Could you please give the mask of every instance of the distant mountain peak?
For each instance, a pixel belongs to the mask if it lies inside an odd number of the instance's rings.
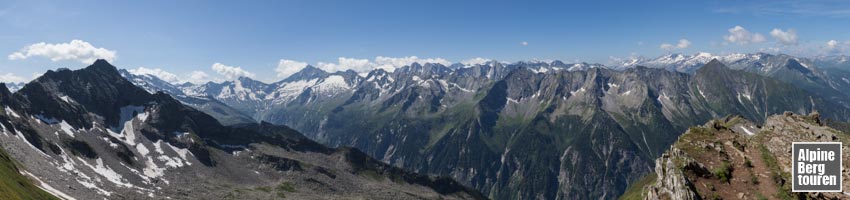
[[[91,65],[107,65],[111,66],[111,65],[107,60],[103,59],[96,59],[94,63]]]
[[[705,65],[710,65],[708,64],[715,65],[723,65],[723,63],[718,60],[719,59],[713,58]]]
[[[243,76],[238,78],[237,77],[237,81],[241,82],[241,84],[246,85],[267,85],[263,81],[257,80],[250,77],[245,77]]]
[[[291,75],[282,81],[283,82],[289,82],[301,80],[306,80],[325,77],[329,75],[329,73],[321,69],[315,67],[311,65],[306,65],[303,69],[296,73]]]
[[[108,73],[115,75],[120,75],[117,68],[104,59],[97,59],[93,64],[85,68],[87,70],[93,70],[100,71]]]
[[[551,62],[550,65],[556,66],[565,65],[565,63],[559,60],[555,60]]]
[[[124,79],[116,67],[103,60],[99,60],[86,68],[74,70],[49,71],[42,76],[26,85],[14,94],[19,97],[27,98],[32,105],[27,112],[31,114],[39,114],[64,120],[76,127],[90,128],[92,119],[84,114],[90,112],[103,117],[109,126],[118,126],[119,108],[130,105],[143,105],[153,100],[152,96],[145,90]]]
[[[812,73],[810,67],[800,62],[798,59],[792,58],[793,59],[788,59],[786,65],[783,66],[789,69],[799,71],[800,73],[807,74]]]
[[[717,59],[713,59],[698,69],[697,70],[696,74],[709,73],[716,73],[726,71],[731,69],[727,67],[727,66]]]

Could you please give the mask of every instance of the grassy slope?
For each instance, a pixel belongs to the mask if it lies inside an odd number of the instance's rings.
[[[639,200],[644,199],[644,186],[655,184],[657,176],[654,172],[645,176],[634,183],[630,184],[630,185],[626,190],[623,195],[618,198],[621,200]]]
[[[33,185],[31,181],[19,173],[15,162],[4,150],[0,149],[0,199],[8,200],[27,199],[57,199],[34,185]]]

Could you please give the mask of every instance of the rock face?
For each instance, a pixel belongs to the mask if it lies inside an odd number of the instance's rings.
[[[711,121],[703,126],[691,128],[661,157],[656,160],[655,173],[657,177],[654,182],[643,186],[641,192],[644,199],[785,199],[789,198],[830,199],[839,199],[848,198],[845,193],[793,193],[790,186],[791,156],[791,142],[842,142],[845,146],[842,150],[844,155],[850,151],[847,147],[849,139],[846,134],[822,124],[818,113],[807,115],[797,115],[789,112],[782,115],[775,115],[768,118],[763,126],[758,126],[738,116]],[[847,181],[850,172],[844,170],[843,181]],[[843,190],[850,189],[849,185],[843,185]],[[848,159],[845,155],[844,162],[846,166]]]
[[[645,199],[674,199],[689,200],[700,199],[700,198],[693,189],[693,185],[679,169],[673,158],[686,158],[681,160],[689,165],[698,165],[700,164],[686,157],[682,151],[677,149],[671,149],[669,152],[665,152],[660,158],[656,160],[655,167],[655,172],[658,176],[655,185],[647,186]]]
[[[391,71],[376,70],[361,78],[350,72],[327,73],[311,67],[281,82],[263,85],[244,78],[219,84],[208,84],[183,88],[183,94],[197,94],[219,100],[260,120],[289,126],[322,143],[332,146],[353,146],[386,163],[414,171],[450,176],[497,199],[613,199],[623,193],[627,185],[652,170],[653,162],[686,129],[711,119],[736,114],[761,124],[768,116],[788,110],[801,113],[820,109],[825,117],[843,120],[850,119],[850,112],[844,98],[822,97],[818,91],[803,89],[794,84],[746,71],[732,69],[720,61],[708,59],[691,74],[644,67],[632,67],[621,70],[611,70],[598,65],[555,62],[521,62],[510,64],[492,62],[471,66],[445,66],[438,64],[414,64]],[[799,74],[791,77],[805,77],[805,70],[783,70]]]
[[[115,67],[101,59],[82,70],[68,70],[50,71],[13,93],[0,86],[0,145],[9,153],[9,157],[20,162],[20,172],[32,178],[36,185],[57,196],[65,198],[88,199],[267,199],[275,198],[310,199],[484,199],[483,195],[449,178],[415,174],[383,163],[358,150],[349,148],[329,148],[313,141],[287,127],[264,123],[256,123],[225,126],[209,115],[190,107],[162,92],[152,94],[123,78]]]

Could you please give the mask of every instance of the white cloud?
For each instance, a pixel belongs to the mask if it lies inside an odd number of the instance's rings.
[[[798,37],[796,31],[793,29],[788,29],[787,31],[783,31],[780,29],[776,29],[775,27],[770,33],[770,35],[776,39],[779,42],[785,45],[797,45],[798,43]]]
[[[73,40],[68,43],[47,44],[43,42],[29,45],[16,52],[14,52],[8,56],[8,60],[20,60],[27,59],[31,57],[41,57],[48,58],[52,61],[75,60],[85,64],[91,64],[97,59],[104,59],[111,62],[116,58],[116,51],[95,47],[89,43],[81,40]]]
[[[665,43],[660,45],[660,48],[664,50],[668,50],[681,49],[688,48],[691,44],[691,42],[689,40],[685,39],[680,39],[678,43],[674,45],[672,44]]]
[[[760,52],[777,53],[782,53],[782,49],[781,49],[778,47],[763,47],[759,49]]]
[[[527,46],[528,44],[528,42],[526,41],[522,41],[520,44],[523,46]]]
[[[837,48],[839,44],[836,40],[830,40],[825,44],[827,44],[827,48],[828,50],[832,50]]]
[[[139,67],[135,69],[129,69],[128,71],[133,74],[140,75],[152,75],[158,77],[158,78],[170,83],[178,83],[181,81],[179,77],[178,76],[174,74],[158,68],[153,69],[149,68],[141,67]]]
[[[391,57],[377,56],[373,62],[368,59],[357,59],[353,58],[339,57],[337,63],[318,62],[316,66],[321,69],[330,72],[352,70],[359,73],[366,72],[379,68],[391,72],[398,68],[409,65],[413,63],[418,63],[422,64],[429,63],[437,63],[450,66],[451,62],[442,58],[420,58],[416,56],[400,57]]]
[[[400,58],[378,56],[375,59],[375,63],[377,66],[377,68],[381,68],[388,71],[392,71],[396,68],[398,68],[409,65],[413,63],[425,64],[426,63],[436,63],[448,66],[452,64],[451,62],[445,59],[441,58],[418,58],[417,56],[399,57]]]
[[[198,84],[205,83],[212,80],[210,76],[205,72],[197,70],[181,76],[164,70],[159,68],[150,68],[140,67],[135,69],[127,69],[130,73],[138,75],[148,75],[155,76],[160,79],[167,82],[174,84],[179,84],[187,82]],[[40,74],[34,74],[35,76]]]
[[[728,42],[733,43],[740,45],[744,45],[752,43],[758,43],[766,41],[765,37],[759,33],[752,33],[740,26],[735,26],[735,27],[728,29],[729,35],[724,36],[724,40]]]
[[[681,39],[677,45],[677,48],[681,49],[688,48],[690,46],[691,42],[685,39]]]
[[[211,68],[215,72],[221,75],[230,80],[232,80],[241,77],[254,77],[254,74],[242,69],[241,67],[235,66],[230,66],[219,63],[214,63]]]
[[[492,60],[487,58],[475,57],[477,58],[468,59],[460,62],[463,64],[469,66],[480,64],[484,64],[487,62],[491,61]]]
[[[293,74],[303,69],[308,65],[307,63],[291,60],[281,59],[278,64],[278,66],[274,69],[277,73],[277,77],[282,78],[288,77]]]
[[[43,73],[33,72],[31,78],[31,80],[34,80],[38,78],[43,75]]]
[[[204,83],[205,83],[211,80],[209,80],[209,75],[206,73],[202,71],[191,71],[187,76],[186,81],[189,82],[197,84]]]
[[[25,82],[29,81],[29,80],[22,77],[16,75],[12,73],[7,73],[5,74],[0,74],[0,82],[7,83],[18,83]]]
[[[368,59],[360,59],[340,57],[338,59],[338,63],[328,63],[320,62],[317,64],[319,68],[329,72],[344,71],[349,70],[353,70],[357,72],[365,72],[371,70],[375,68],[375,64],[370,62]]]

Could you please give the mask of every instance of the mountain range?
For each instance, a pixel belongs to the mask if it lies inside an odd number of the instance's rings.
[[[260,121],[291,127],[317,142],[334,147],[351,146],[388,164],[416,172],[449,176],[493,199],[614,199],[624,192],[627,186],[653,170],[654,162],[688,127],[728,115],[740,115],[757,123],[763,122],[771,115],[788,111],[807,113],[818,109],[824,117],[842,121],[850,119],[849,97],[850,77],[840,58],[801,58],[763,53],[716,56],[704,52],[692,55],[671,54],[653,59],[636,58],[618,65],[606,66],[598,64],[531,61],[514,63],[490,62],[472,65],[413,64],[390,71],[375,69],[362,77],[353,71],[329,72],[310,66],[279,82],[267,83],[245,78],[218,83],[194,84],[170,84],[150,75],[123,73],[124,78],[151,92],[162,91],[185,104],[209,114],[225,124],[237,124],[249,121]]]
[[[4,84],[0,84],[0,144],[5,151],[0,151],[0,171],[11,176],[4,176],[4,183],[16,180],[21,187],[11,188],[23,193],[22,198],[38,198],[39,190],[32,191],[33,185],[61,199],[323,199],[333,198],[354,199],[485,199],[482,194],[449,178],[417,174],[383,163],[356,149],[350,148],[330,148],[309,139],[289,127],[264,123],[243,123],[223,126],[215,118],[185,104],[188,99],[208,104],[222,104],[214,100],[180,97],[181,101],[163,92],[149,92],[150,87],[140,87],[121,76],[121,71],[104,60],[98,60],[90,66],[79,70],[61,69],[47,72],[13,93]]]

